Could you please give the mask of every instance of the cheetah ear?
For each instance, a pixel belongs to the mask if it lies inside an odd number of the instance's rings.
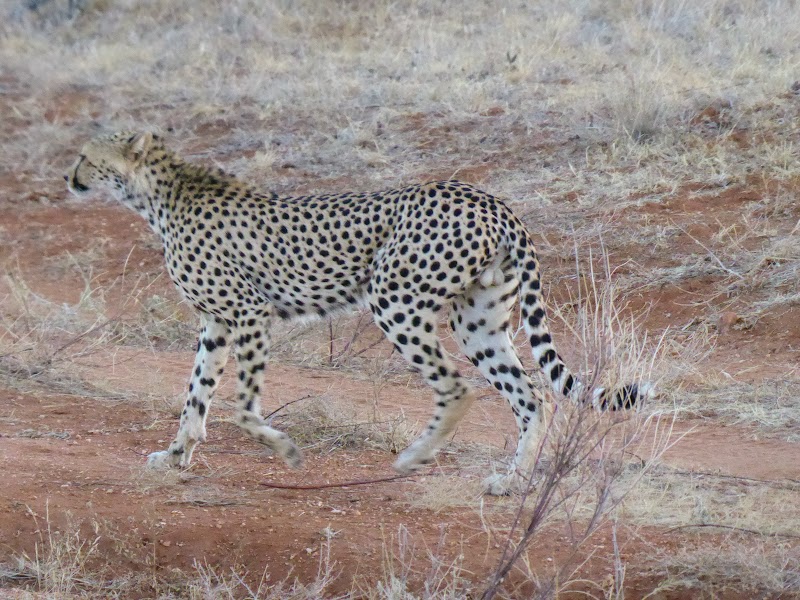
[[[153,134],[150,132],[136,134],[130,141],[126,154],[129,159],[136,163],[140,161],[149,151],[153,144]]]

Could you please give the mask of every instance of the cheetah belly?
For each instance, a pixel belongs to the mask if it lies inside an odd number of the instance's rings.
[[[268,299],[275,309],[276,314],[282,318],[322,317],[346,308],[362,304],[366,283],[371,275],[367,269],[336,279],[320,279],[316,281],[308,282],[307,277],[301,282],[289,275],[284,280],[259,283],[258,288]]]

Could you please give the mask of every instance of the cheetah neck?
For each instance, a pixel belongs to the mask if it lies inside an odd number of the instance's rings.
[[[149,153],[144,163],[139,167],[126,188],[123,202],[142,216],[148,223],[154,232],[164,239],[169,225],[170,218],[179,211],[182,206],[189,205],[196,194],[211,188],[226,185],[236,180],[218,169],[212,169],[186,162],[175,154],[163,148],[156,148]]]

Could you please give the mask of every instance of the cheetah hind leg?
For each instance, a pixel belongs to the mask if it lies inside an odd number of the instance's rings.
[[[272,428],[267,425],[263,418],[252,412],[242,411],[235,422],[251,438],[269,448],[284,460],[288,466],[294,469],[300,468],[303,462],[302,453],[288,434]]]
[[[442,400],[437,401],[437,412],[427,429],[407,448],[400,455],[393,466],[396,471],[402,474],[409,474],[432,462],[438,450],[474,401],[476,397],[475,392],[471,390],[465,390],[459,398],[451,397],[448,401]],[[447,405],[442,406],[443,402]]]
[[[394,465],[395,470],[403,474],[410,473],[432,462],[437,451],[445,442],[475,399],[475,394],[443,352],[441,344],[436,335],[436,308],[415,309],[400,303],[392,303],[384,296],[376,295],[369,299],[376,321],[410,366],[419,372],[433,391],[436,402],[435,414],[419,437],[401,453]]]
[[[524,369],[508,333],[509,324],[516,299],[517,281],[508,271],[505,263],[498,271],[507,273],[499,284],[494,282],[496,273],[492,273],[492,283],[487,287],[483,281],[475,282],[462,296],[453,301],[450,323],[459,346],[490,384],[504,396],[514,413],[518,428],[518,442],[516,452],[506,472],[493,474],[484,481],[486,492],[492,495],[506,495],[524,490],[531,481],[539,452],[539,436],[542,420],[543,396]]]

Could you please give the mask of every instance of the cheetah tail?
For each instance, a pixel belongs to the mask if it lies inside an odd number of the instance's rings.
[[[515,274],[520,284],[519,291],[521,314],[525,330],[531,346],[534,359],[555,392],[577,401],[591,402],[594,407],[601,410],[630,409],[652,394],[652,385],[632,383],[613,389],[596,388],[588,395],[583,392],[583,386],[570,371],[556,351],[549,329],[542,297],[539,264],[532,241],[521,223],[516,236],[511,237],[509,249]]]

